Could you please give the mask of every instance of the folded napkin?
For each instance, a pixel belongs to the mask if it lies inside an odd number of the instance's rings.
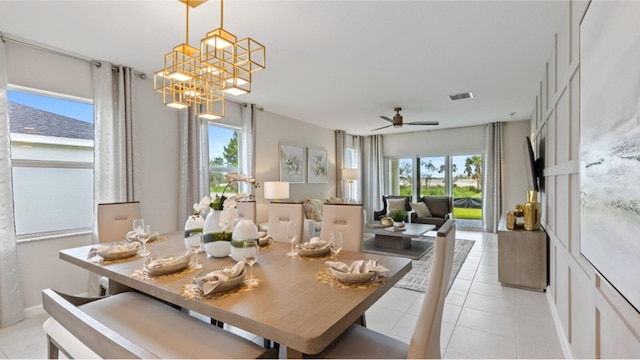
[[[193,282],[202,288],[204,295],[210,294],[220,283],[236,277],[241,274],[245,264],[244,261],[240,261],[230,268],[226,268],[221,270],[212,271],[202,276],[194,278]]]
[[[91,258],[97,255],[106,254],[115,254],[123,252],[128,252],[138,248],[140,243],[117,242],[119,243],[114,243],[107,245],[98,245],[90,249],[87,258]]]
[[[172,256],[156,258],[145,265],[148,270],[159,270],[166,266],[170,266],[174,264],[183,262],[189,260],[193,256],[193,252],[187,251],[177,256]]]
[[[312,237],[309,242],[306,242],[299,245],[300,248],[307,250],[317,250],[325,248],[329,246],[329,244],[327,241],[323,240],[322,241],[320,237]]]
[[[365,260],[359,260],[354,262],[350,265],[340,262],[327,261],[325,264],[332,268],[332,269],[346,273],[351,273],[356,274],[360,273],[375,272],[381,275],[384,275],[390,270],[385,267],[377,264],[377,260],[370,259],[365,262]]]
[[[258,232],[258,241],[259,245],[265,245],[272,241],[273,241],[273,237],[266,232],[262,231],[260,232]]]

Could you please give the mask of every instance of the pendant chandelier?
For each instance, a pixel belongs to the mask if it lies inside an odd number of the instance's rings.
[[[184,108],[195,104],[196,116],[208,119],[220,118],[224,116],[224,94],[240,95],[251,92],[252,73],[264,69],[266,62],[266,50],[263,45],[249,37],[239,40],[232,34],[223,28],[223,0],[220,1],[220,27],[208,32],[200,43],[200,50],[188,45],[189,7],[195,8],[208,0],[178,0],[186,4],[186,38],[185,43],[179,45],[166,55],[164,61],[164,68],[154,74],[154,90],[162,94],[165,105],[177,108]]]

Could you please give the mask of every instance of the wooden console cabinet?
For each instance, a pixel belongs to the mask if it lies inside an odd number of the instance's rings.
[[[506,215],[502,215],[498,230],[498,280],[504,286],[510,286],[540,291],[545,291],[548,283],[548,241],[546,232],[543,230],[527,231],[520,227],[510,231],[506,227]]]

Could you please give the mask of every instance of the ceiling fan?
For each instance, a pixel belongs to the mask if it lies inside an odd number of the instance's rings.
[[[379,117],[385,120],[391,122],[391,124],[378,128],[370,130],[374,131],[386,128],[391,126],[396,127],[403,127],[403,117],[398,113],[402,110],[399,106],[393,109],[397,112],[392,119],[386,116],[381,116]],[[406,125],[439,125],[439,121],[415,121],[406,123]]]

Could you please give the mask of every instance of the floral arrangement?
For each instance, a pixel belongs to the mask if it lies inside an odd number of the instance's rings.
[[[253,198],[253,195],[245,193],[234,194],[228,197],[224,195],[227,189],[236,189],[239,182],[244,182],[250,184],[255,188],[259,187],[259,183],[252,177],[235,173],[225,175],[227,183],[224,188],[221,195],[217,195],[213,200],[207,196],[203,198],[200,202],[193,205],[195,211],[198,214],[208,208],[212,210],[222,210],[220,217],[219,224],[224,232],[232,232],[235,222],[238,217],[237,206],[237,202],[243,200]]]
[[[210,207],[211,200],[209,196],[206,196],[202,199],[201,199],[199,203],[194,203],[193,206],[194,211],[194,215],[199,215]]]

